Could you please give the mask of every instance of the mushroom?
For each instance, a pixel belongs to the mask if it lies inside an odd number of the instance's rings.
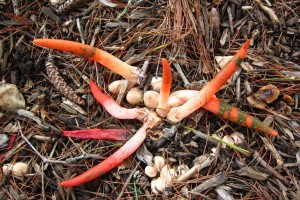
[[[175,177],[177,176],[176,171],[175,169],[170,167],[171,166],[167,164],[167,165],[164,166],[161,171],[160,176],[165,179],[166,183],[168,184],[172,183],[171,182],[174,178]]]
[[[158,172],[156,167],[154,166],[146,166],[145,170],[145,174],[149,177],[152,178],[156,176]]]
[[[28,172],[29,168],[28,164],[23,162],[17,162],[13,164],[8,164],[4,165],[2,169],[3,169],[4,174],[8,174],[10,171],[14,174],[13,175],[22,177],[23,176]]]
[[[153,90],[159,91],[161,87],[162,83],[162,77],[153,77],[151,81],[151,85]]]
[[[141,103],[143,99],[143,95],[142,90],[138,89],[140,88],[135,87],[133,88],[131,88],[128,92],[126,96],[126,100],[131,104],[134,105]]]
[[[151,181],[151,190],[154,194],[158,194],[164,192],[166,188],[167,185],[166,180],[165,178],[160,177]]]
[[[170,109],[170,105],[168,103],[169,98],[170,94],[171,86],[172,82],[172,78],[171,69],[167,59],[163,58],[162,57],[163,73],[162,82],[160,90],[158,105],[156,109],[156,111],[160,117],[166,117]]]
[[[247,49],[249,44],[250,40],[247,40],[245,44],[242,47],[219,73],[199,91],[197,92],[195,96],[179,107],[171,108],[167,115],[168,122],[169,121],[173,123],[177,123],[201,107],[203,107],[215,94],[226,82],[236,70],[237,69],[239,65],[246,56]]]
[[[126,80],[117,80],[115,81],[114,81],[108,85],[108,88],[109,92],[113,93],[114,94],[119,94],[119,92],[122,87],[122,85],[123,85],[127,84],[126,89],[128,89],[132,88],[134,84],[130,82],[126,83],[128,81]]]
[[[236,132],[232,133],[230,136],[233,140],[235,145],[241,144],[245,143],[244,142],[245,137],[242,133]]]
[[[146,91],[144,94],[144,98],[143,98],[145,106],[148,108],[157,108],[158,104],[159,93],[156,91]]]
[[[166,164],[166,163],[165,159],[161,156],[155,156],[153,160],[154,160],[154,164],[158,171],[161,171],[162,169]]]

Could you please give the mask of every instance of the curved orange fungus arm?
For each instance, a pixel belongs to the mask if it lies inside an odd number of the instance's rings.
[[[186,103],[179,107],[173,108],[171,108],[169,114],[168,112],[167,118],[170,122],[175,123],[179,122],[184,118],[188,116],[195,111],[201,107],[220,89],[237,69],[239,65],[246,56],[247,49],[250,41],[248,39],[242,47],[218,74],[199,91],[193,98],[189,99]]]
[[[124,62],[112,55],[105,51],[99,49],[92,46],[83,44],[78,42],[71,41],[59,39],[33,39],[33,43],[37,45],[70,53],[81,56],[88,59],[96,61],[111,70],[111,71],[120,75],[129,81],[136,82],[138,78],[138,74],[140,73],[140,69],[132,66]]]
[[[221,100],[214,96],[202,107],[205,109],[223,118],[231,121],[237,124],[250,128],[257,130],[259,132],[273,136],[274,136],[278,135],[278,132],[273,129],[256,118],[251,116],[237,108],[230,105],[224,101]]]

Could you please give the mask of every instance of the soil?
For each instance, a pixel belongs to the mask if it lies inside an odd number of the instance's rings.
[[[0,166],[22,162],[28,163],[28,171],[22,176],[0,170],[0,199],[270,199],[300,199],[300,112],[299,108],[300,54],[300,0],[189,0],[158,0],[152,1],[130,0],[104,0],[16,1],[0,0],[0,77],[4,82],[15,84],[25,98],[27,114],[14,110],[0,109],[0,131],[10,139],[0,149]],[[108,52],[130,65],[142,68],[149,61],[145,75],[136,86],[144,91],[151,90],[151,78],[162,75],[161,58],[167,58],[171,64],[173,79],[171,91],[186,89],[199,90],[220,71],[216,56],[233,56],[247,39],[252,39],[246,59],[234,75],[217,93],[217,97],[259,119],[277,131],[278,135],[273,137],[229,121],[213,114],[201,108],[176,125],[165,120],[150,131],[142,147],[120,165],[108,173],[90,182],[71,188],[64,188],[59,183],[80,174],[104,160],[123,145],[125,141],[113,141],[62,137],[62,130],[127,128],[129,137],[142,126],[142,122],[135,120],[123,120],[112,117],[94,98],[85,77],[96,81],[102,90],[115,99],[120,98],[120,105],[127,108],[144,107],[143,103],[132,106],[126,100],[126,93],[117,95],[108,92],[108,84],[123,77],[113,73],[98,63],[72,54],[40,47],[32,44],[33,38],[50,38],[71,40],[91,45]],[[154,156],[162,156],[176,174],[161,192],[149,185],[161,175],[150,178],[145,173],[145,167],[152,164]],[[252,105],[246,98],[252,95],[261,98],[256,91],[271,83],[279,92],[274,101],[267,103],[263,101],[263,108]],[[235,142],[236,148],[232,148],[210,137],[226,138],[234,133],[240,140]],[[58,81],[47,74],[47,58],[51,54],[56,76],[60,73]],[[187,167],[196,171],[183,181],[178,181],[178,177],[186,172]],[[76,98],[84,105],[77,105],[68,98],[76,93]],[[63,94],[68,92],[72,89],[72,95]]]

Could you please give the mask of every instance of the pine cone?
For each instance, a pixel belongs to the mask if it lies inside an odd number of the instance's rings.
[[[79,97],[71,87],[69,87],[63,78],[60,74],[57,68],[53,63],[52,57],[50,53],[48,56],[48,58],[45,64],[46,66],[46,70],[49,78],[51,82],[60,93],[68,99],[80,105],[84,105],[84,100]]]

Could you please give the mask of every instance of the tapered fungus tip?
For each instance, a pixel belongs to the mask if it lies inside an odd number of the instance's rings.
[[[168,60],[166,58],[162,58],[162,64],[166,66],[167,65],[169,65]]]
[[[244,44],[242,48],[245,50],[247,50],[251,40],[249,38]]]
[[[270,135],[275,137],[276,136],[278,135],[278,132],[274,130],[273,129],[270,133]]]
[[[47,39],[34,39],[32,42],[33,44],[41,46],[44,46],[44,41],[49,40]]]
[[[82,183],[80,182],[81,183],[70,181],[71,180],[67,180],[60,183],[62,184],[59,184],[63,187],[72,187],[77,186],[84,183],[83,181]]]
[[[62,183],[61,181],[61,186],[66,187],[67,187],[69,186],[65,184],[65,181],[63,181]]]

